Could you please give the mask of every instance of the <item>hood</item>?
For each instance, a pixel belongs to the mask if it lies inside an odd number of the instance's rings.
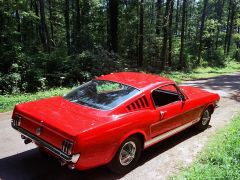
[[[107,111],[103,111],[87,107],[74,103],[70,102],[66,100],[62,97],[54,97],[50,98],[44,99],[39,100],[16,105],[14,112],[27,117],[28,118],[38,122],[43,121],[44,125],[61,132],[74,136],[78,135],[80,133],[91,129],[104,124],[108,122],[110,118],[109,118],[108,114],[111,112]]]

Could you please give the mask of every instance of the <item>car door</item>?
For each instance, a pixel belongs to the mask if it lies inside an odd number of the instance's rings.
[[[184,116],[182,116],[182,114],[184,110],[184,102],[181,95],[179,91],[174,84],[170,84],[158,88],[152,91],[152,94],[151,94],[153,102],[156,108],[155,110],[157,115],[157,117],[153,123],[151,124],[150,129],[151,137],[154,137],[167,132],[176,128],[179,126],[181,126],[184,120]]]

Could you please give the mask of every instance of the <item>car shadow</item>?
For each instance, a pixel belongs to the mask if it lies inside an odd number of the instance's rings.
[[[40,153],[37,148],[31,150],[20,153],[15,155],[0,159],[0,179],[7,179],[5,180],[14,179],[58,179],[62,180],[69,179],[88,179],[95,180],[93,179],[104,180],[109,180],[118,179],[122,177],[111,172],[104,166],[84,171],[70,170],[66,167],[61,167],[59,162],[55,159],[43,157]],[[149,148],[144,151],[140,160],[139,165],[140,166],[157,156],[166,151],[172,148],[178,144],[200,133],[201,132],[197,131],[192,127],[181,132]]]

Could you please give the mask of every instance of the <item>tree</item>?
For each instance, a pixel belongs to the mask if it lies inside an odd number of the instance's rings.
[[[44,47],[45,51],[50,52],[51,50],[50,40],[48,30],[46,23],[45,12],[45,4],[44,0],[39,0],[40,17],[40,35],[42,43]]]
[[[144,17],[144,13],[143,0],[141,0],[140,3],[139,21],[139,43],[138,48],[139,46],[138,52],[139,50],[138,55],[138,66],[141,67],[143,63],[143,44],[144,46],[143,41],[144,25],[144,21],[143,23]]]
[[[184,53],[185,35],[185,28],[186,12],[186,6],[187,0],[183,0],[182,14],[182,18],[181,33],[181,44],[180,49],[179,64],[179,69],[181,69],[185,67]]]
[[[80,4],[80,0],[75,0],[75,8],[73,19],[75,23],[73,26],[73,41],[74,53],[80,53],[81,49],[80,46],[81,48],[81,19]]]
[[[225,0],[218,0],[215,6],[216,14],[218,21],[219,24],[217,29],[216,42],[215,47],[217,50],[219,43],[219,38],[220,28],[222,25],[222,17],[224,8]]]
[[[169,45],[168,58],[168,66],[171,67],[172,65],[172,34],[173,36],[172,31],[172,26],[173,16],[174,0],[171,0],[170,2],[169,17],[169,25],[168,30],[169,28],[168,33],[168,41]]]
[[[230,0],[229,3],[228,13],[227,28],[225,39],[224,53],[227,55],[229,54],[230,50],[232,35],[233,31],[234,21],[236,10],[237,4],[234,3],[234,0]]]
[[[65,34],[66,38],[67,50],[68,55],[70,55],[71,51],[70,36],[70,28],[69,13],[69,0],[65,0],[65,4],[64,8],[65,7],[64,11],[65,25],[65,32],[66,36]]]
[[[200,30],[199,35],[199,44],[198,53],[197,60],[197,64],[201,64],[200,63],[201,58],[202,46],[203,32],[205,23],[206,13],[208,2],[208,0],[204,0],[203,4],[203,8],[201,18]]]
[[[163,40],[162,45],[160,58],[161,60],[161,70],[165,70],[166,60],[167,62],[168,50],[168,45],[169,25],[168,27],[169,19],[169,14],[170,4],[172,0],[167,0],[165,10],[163,24],[163,30],[162,28],[163,34]]]
[[[161,14],[162,8],[163,0],[157,0],[156,5],[157,9],[156,7],[157,14],[156,19],[156,34],[159,35],[160,35],[161,23],[162,25],[161,21],[162,20],[161,17],[162,12]]]
[[[178,35],[178,31],[179,17],[179,8],[180,0],[177,0],[176,10],[176,14],[175,27],[175,34]]]
[[[109,33],[108,31],[110,38],[109,38],[110,40],[109,44],[110,50],[111,50],[116,53],[118,52],[118,0],[109,0],[109,16],[110,22]]]

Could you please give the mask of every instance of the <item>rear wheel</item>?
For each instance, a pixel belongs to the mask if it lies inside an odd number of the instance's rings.
[[[204,111],[200,120],[195,126],[198,130],[203,131],[206,129],[207,129],[208,126],[211,118],[211,109],[209,108],[205,110]]]
[[[142,149],[142,143],[140,139],[136,136],[132,136],[124,141],[120,147],[116,154],[108,166],[110,170],[118,174],[125,174],[133,169],[136,165],[141,155]]]

